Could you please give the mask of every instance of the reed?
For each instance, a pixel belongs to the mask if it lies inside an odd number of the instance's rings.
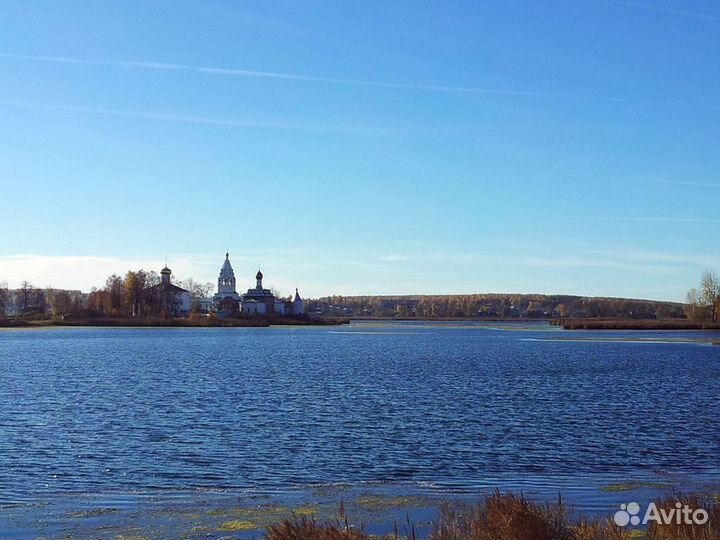
[[[677,510],[677,502],[694,509],[703,508],[708,512],[708,521],[705,525],[689,524],[683,522],[658,525],[652,521],[647,527],[646,540],[720,540],[720,506],[716,499],[694,496],[676,495],[670,498],[660,500],[655,503],[658,509],[668,511]]]
[[[553,504],[540,504],[529,501],[524,496],[496,491],[476,505],[445,504],[440,509],[439,516],[430,534],[430,540],[629,540],[639,538],[650,540],[720,540],[720,505],[715,499],[692,496],[678,496],[654,502],[659,509],[672,510],[678,502],[693,508],[703,508],[710,514],[706,525],[689,525],[685,524],[657,525],[653,522],[644,530],[619,527],[609,518],[589,521],[582,518],[573,519],[569,510],[560,498]],[[363,527],[355,528],[344,514],[344,504],[341,517],[329,522],[318,522],[312,517],[297,515],[268,527],[265,539],[272,540],[377,540],[378,536],[371,536],[364,532]],[[385,540],[416,539],[414,527],[408,522],[403,535],[395,526],[394,532],[386,536]]]

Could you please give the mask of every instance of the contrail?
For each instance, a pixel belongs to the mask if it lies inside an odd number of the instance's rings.
[[[720,224],[720,219],[690,218],[658,217],[632,217],[610,216],[608,217],[588,217],[588,219],[595,221],[635,222],[642,223],[676,223],[699,224]]]
[[[78,112],[82,113],[129,117],[153,120],[158,120],[182,123],[212,125],[225,127],[291,130],[317,132],[351,132],[356,130],[349,128],[277,122],[252,121],[246,120],[226,119],[148,112],[118,109],[65,105],[47,105],[27,102],[7,101],[0,101],[0,107],[39,110],[67,112]]]
[[[622,0],[614,0],[616,4],[621,4],[626,6],[675,15],[694,18],[714,22],[720,22],[720,17],[703,13],[680,9],[638,2]]]
[[[298,81],[353,86],[362,86],[406,90],[451,93],[460,93],[515,97],[559,99],[633,104],[655,106],[699,108],[716,111],[720,110],[718,105],[678,101],[654,100],[598,96],[579,94],[500,89],[464,86],[408,83],[357,79],[349,79],[313,76],[300,74],[192,65],[184,64],[141,61],[118,61],[96,60],[68,57],[27,55],[7,53],[0,53],[0,58],[39,62],[153,70],[162,71],[185,71],[208,75]]]
[[[670,180],[668,179],[654,179],[648,181],[655,184],[684,186],[699,187],[720,188],[720,183],[719,183],[692,181]]]

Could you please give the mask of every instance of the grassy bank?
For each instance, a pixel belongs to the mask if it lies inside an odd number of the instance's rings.
[[[649,540],[720,540],[720,508],[715,498],[680,497],[656,501],[657,508],[668,511],[675,509],[678,502],[694,509],[703,508],[708,512],[709,520],[705,525],[672,524],[668,525],[658,525],[652,522],[646,528],[620,527],[609,518],[589,521],[580,517],[573,519],[569,510],[561,503],[540,505],[527,500],[522,496],[496,492],[475,506],[455,506],[447,505],[442,508],[430,534],[430,540],[628,540],[642,538]],[[342,507],[335,521],[320,522],[308,515],[296,515],[269,526],[265,538],[269,540],[369,540],[379,538],[365,533],[363,529],[352,526],[350,520],[343,514]],[[406,523],[385,539],[416,538],[415,530],[411,523]]]
[[[407,493],[403,495],[392,490],[369,492],[366,488],[354,489],[343,486],[322,486],[301,494],[284,494],[279,499],[263,494],[239,495],[196,493],[190,498],[129,499],[123,494],[118,499],[85,497],[50,501],[46,504],[0,506],[0,537],[27,540],[38,538],[58,539],[135,540],[267,539],[272,540],[624,540],[643,538],[650,540],[720,540],[718,495],[710,492],[700,498],[677,495],[656,495],[657,510],[672,510],[679,503],[693,509],[705,509],[709,516],[705,525],[642,525],[619,527],[613,521],[613,514],[621,508],[617,499],[592,519],[587,519],[559,499],[551,504],[528,501],[522,496],[497,491],[474,502],[470,499]],[[642,519],[648,507],[643,503],[638,514]],[[637,499],[628,493],[625,503]]]
[[[696,321],[685,319],[554,319],[550,324],[563,327],[568,330],[720,330],[720,323],[714,323],[710,321]]]

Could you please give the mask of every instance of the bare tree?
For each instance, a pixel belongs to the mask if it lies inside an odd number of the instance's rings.
[[[281,294],[279,290],[274,287],[271,287],[270,290],[273,295],[278,299],[285,300],[291,298],[291,296],[290,295],[284,296]]]
[[[20,313],[26,313],[29,309],[30,300],[33,287],[31,283],[27,281],[22,281],[20,290],[19,291]]]
[[[715,272],[708,270],[703,273],[700,286],[700,297],[703,304],[709,308],[712,321],[716,323],[717,317],[717,305],[720,300],[720,279]]]
[[[161,277],[156,271],[152,270],[151,271],[147,271],[145,276],[146,282],[146,287],[153,287],[159,285],[161,282]]]
[[[181,287],[190,292],[192,309],[197,311],[199,308],[199,304],[201,299],[207,298],[215,286],[211,283],[200,283],[191,278],[190,278],[183,281]]]
[[[45,297],[50,304],[51,312],[53,317],[59,317],[63,318],[70,313],[72,306],[72,298],[69,291],[49,288],[45,292]]]
[[[7,305],[9,302],[9,292],[7,282],[3,281],[0,281],[0,319],[5,317],[7,310]]]

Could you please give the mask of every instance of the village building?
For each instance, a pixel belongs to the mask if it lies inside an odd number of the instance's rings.
[[[304,304],[296,288],[294,300],[277,299],[272,291],[263,287],[263,274],[259,269],[256,275],[256,286],[247,290],[245,294],[239,295],[236,289],[236,280],[232,266],[229,260],[229,253],[226,253],[226,258],[221,269],[218,281],[218,291],[213,297],[213,309],[221,316],[229,316],[239,313],[246,315],[265,315],[269,314],[290,315],[302,315],[304,311]]]
[[[213,302],[212,298],[201,298],[197,300],[198,311],[203,314],[207,314],[211,312],[213,308]]]
[[[256,275],[256,287],[248,289],[246,293],[242,295],[242,312],[249,314],[260,314],[275,313],[275,308],[276,299],[271,290],[263,288],[262,281],[264,276],[259,269]]]
[[[295,315],[303,315],[305,312],[304,302],[300,296],[297,287],[295,290],[295,294],[292,305],[293,313]]]
[[[282,315],[300,315],[304,314],[304,303],[300,296],[297,288],[296,287],[294,297],[292,300],[288,299],[286,300],[276,299],[275,306],[275,312]]]

